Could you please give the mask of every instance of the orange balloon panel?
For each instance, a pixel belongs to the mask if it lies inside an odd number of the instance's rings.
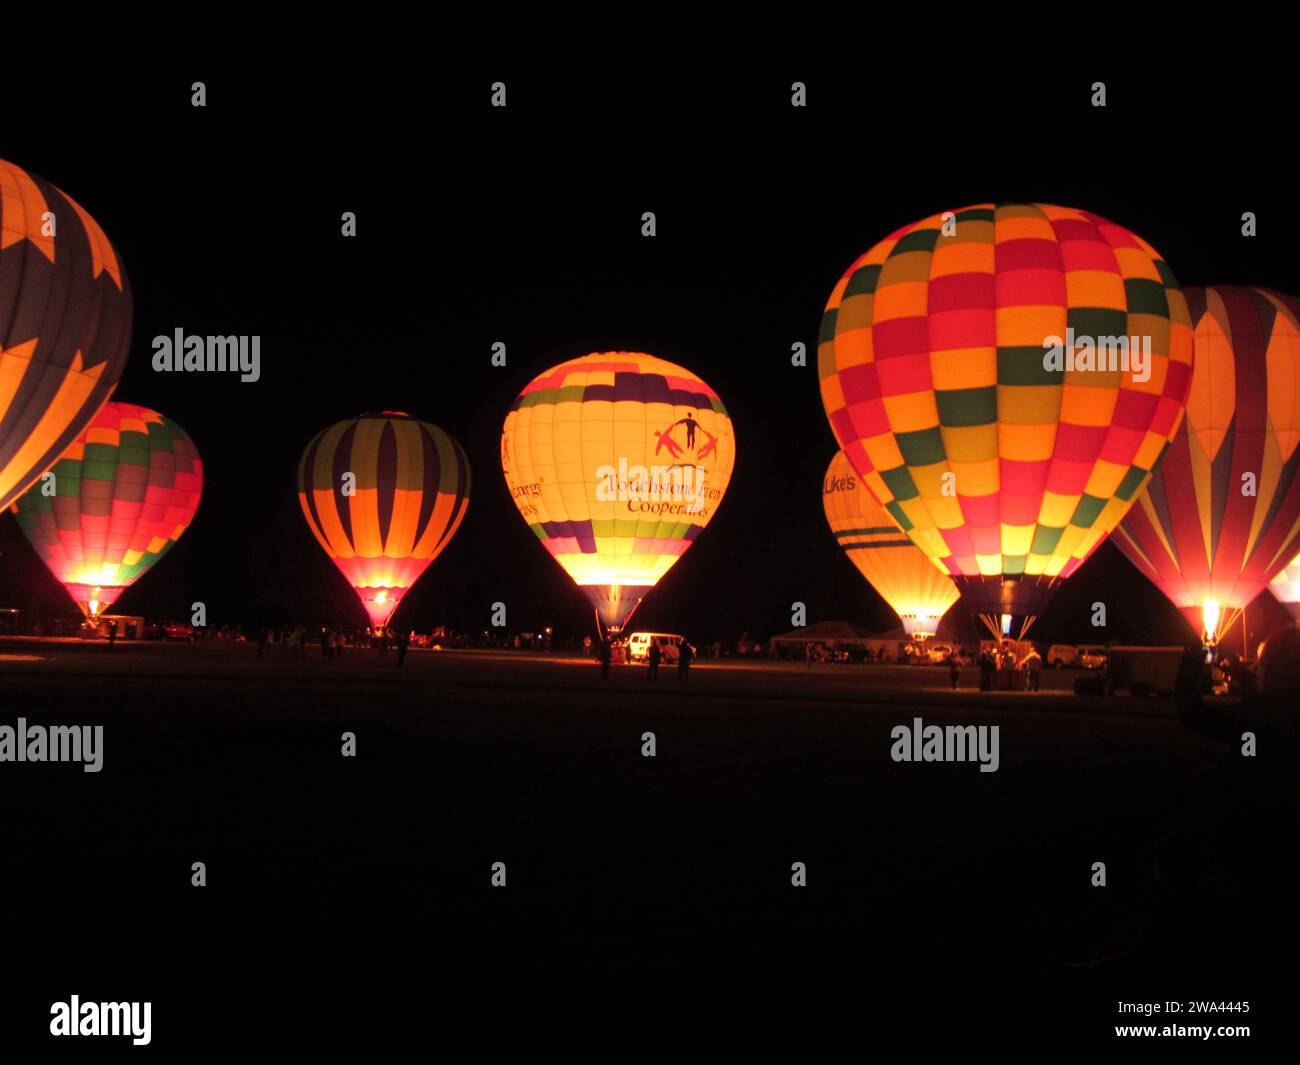
[[[175,422],[147,408],[110,400],[51,468],[52,480],[40,479],[13,506],[20,526],[50,570],[89,617],[96,617],[170,549],[194,518],[202,493],[203,467],[192,440]]]
[[[397,412],[386,412],[338,422],[319,433],[304,450],[298,469],[299,502],[306,520],[319,543],[357,592],[374,626],[384,626],[403,596],[450,541],[467,511],[471,476],[467,458],[459,443],[438,427]]]
[[[920,636],[933,635],[942,616],[960,597],[954,581],[919,550],[866,488],[842,452],[837,452],[826,472],[823,488],[823,502],[827,520],[839,543],[862,574],[902,620],[906,633]]]
[[[710,520],[726,490],[736,458],[731,421],[719,396],[695,374],[673,363],[643,353],[609,352],[569,360],[536,377],[517,397],[506,418],[501,441],[502,466],[508,488],[522,516],[553,557],[586,592],[606,625],[620,628],[645,593],[684,554]]]

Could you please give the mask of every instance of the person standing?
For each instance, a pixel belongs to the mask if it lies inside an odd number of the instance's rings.
[[[599,644],[598,653],[602,680],[608,680],[612,656],[612,648],[610,640],[606,637],[602,637]]]
[[[678,679],[684,682],[687,678],[689,667],[694,655],[694,649],[688,640],[683,639],[679,648],[678,663]]]
[[[584,636],[582,644],[584,657],[591,657],[592,639],[589,634]]]
[[[1038,692],[1042,665],[1041,657],[1035,648],[1031,647],[1022,663],[1026,673],[1026,691]]]
[[[403,632],[395,636],[396,648],[397,666],[402,668],[406,656],[410,640],[409,635]]]
[[[951,686],[952,690],[956,690],[958,686],[960,671],[956,653],[955,651],[948,656],[948,662]]]
[[[648,679],[653,682],[657,677],[662,656],[662,652],[657,639],[652,641],[647,654],[648,666]]]
[[[109,621],[108,626],[108,644],[110,653],[114,646],[116,640],[118,623],[115,619]]]

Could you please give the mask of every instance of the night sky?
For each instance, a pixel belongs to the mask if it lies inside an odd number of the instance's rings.
[[[1210,80],[1170,93],[1163,77],[1143,82],[1105,69],[971,76],[957,64],[872,64],[838,74],[794,61],[719,73],[706,66],[532,68],[484,61],[480,77],[330,70],[267,77],[238,65],[105,79],[97,69],[65,77],[33,107],[6,112],[0,155],[60,185],[95,216],[123,258],[135,294],[134,346],[115,396],[171,415],[195,440],[205,465],[204,497],[193,525],[170,554],[117,601],[117,612],[183,619],[195,599],[207,603],[209,624],[300,621],[365,624],[360,603],[310,534],[295,501],[295,464],[305,444],[326,424],[367,411],[401,409],[445,428],[467,449],[474,475],[469,512],[457,536],[404,601],[397,624],[482,631],[494,601],[506,602],[512,631],[550,625],[563,637],[591,629],[588,602],[529,532],[507,494],[497,458],[500,429],[510,401],[535,374],[569,357],[609,349],[642,350],[686,365],[719,392],[733,417],[738,450],[734,479],[713,523],[640,608],[635,627],[683,632],[701,641],[788,630],[792,601],[806,602],[810,621],[841,617],[879,629],[897,622],[837,547],[821,512],[821,476],[836,447],[819,400],[815,352],[822,305],[849,262],[900,225],[968,203],[1024,199],[1087,208],[1139,233],[1162,253],[1184,285],[1240,282],[1299,292],[1292,168],[1256,85]],[[1178,614],[1109,544],[1064,585],[1034,634],[1044,639],[1096,639],[1087,612],[1097,598],[1112,604],[1110,636],[1165,644],[1190,637]],[[151,338],[180,328],[191,334],[261,334],[262,378],[153,372]],[[0,516],[0,605],[72,613],[71,604],[7,515]],[[1286,616],[1263,599],[1250,616],[1256,640]],[[790,82],[808,82],[809,108],[789,107]],[[489,85],[506,80],[510,107],[492,110]],[[190,107],[190,82],[206,80],[208,107]],[[341,212],[358,213],[358,237],[340,236]],[[1241,237],[1241,213],[1256,212],[1260,236]],[[1108,107],[1091,107],[1091,83],[1107,82]],[[657,212],[658,237],[639,235],[645,210]],[[793,342],[808,345],[809,365],[790,366]],[[490,365],[495,341],[507,344],[508,366]]]

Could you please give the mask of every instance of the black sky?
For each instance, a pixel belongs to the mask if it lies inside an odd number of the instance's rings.
[[[512,629],[553,625],[565,635],[589,625],[587,602],[524,526],[506,492],[497,461],[500,425],[511,399],[536,373],[568,357],[611,348],[648,351],[691,367],[720,393],[733,416],[739,451],[734,479],[713,523],[641,608],[637,624],[709,639],[787,630],[792,601],[806,602],[810,620],[840,617],[883,628],[893,617],[835,545],[821,512],[820,478],[836,446],[820,406],[814,352],[822,305],[853,258],[903,223],[973,202],[1027,199],[1087,208],[1135,230],[1161,251],[1183,284],[1246,283],[1299,292],[1292,168],[1276,119],[1290,105],[1265,84],[1036,67],[1015,75],[945,63],[839,69],[792,62],[737,67],[612,64],[597,70],[484,62],[451,75],[336,67],[268,76],[234,62],[200,71],[117,75],[110,88],[93,69],[55,83],[30,107],[5,115],[0,154],[63,187],[96,217],[123,257],[135,292],[134,348],[115,397],[164,411],[190,432],[205,463],[205,496],[192,527],[167,558],[119,600],[119,611],[182,618],[194,600],[207,602],[210,623],[301,620],[364,622],[356,598],[310,535],[295,503],[294,467],[303,446],[325,424],[369,410],[403,409],[446,428],[465,446],[475,474],[469,514],[455,540],[406,599],[404,624],[483,629],[494,601],[506,602]],[[1095,637],[1086,620],[1093,600],[1112,602],[1112,636],[1161,642],[1184,638],[1178,614],[1107,544],[1059,593],[1036,633],[1046,639]],[[189,333],[262,335],[262,380],[153,372],[150,339],[181,327]],[[71,607],[7,516],[0,516],[0,604],[56,611]],[[489,85],[507,81],[509,108],[489,108]],[[809,107],[789,107],[790,82],[808,82]],[[189,84],[206,80],[208,107],[191,108]],[[359,236],[340,236],[340,214],[357,211]],[[1240,236],[1244,210],[1258,213],[1259,237]],[[1092,108],[1090,85],[1105,79],[1109,106]],[[657,212],[658,237],[640,237],[640,215]],[[1261,601],[1258,636],[1283,616]],[[790,366],[793,342],[808,344],[809,366]],[[493,342],[508,344],[508,366],[490,366]]]

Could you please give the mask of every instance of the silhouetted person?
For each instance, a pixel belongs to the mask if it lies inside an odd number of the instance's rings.
[[[330,635],[328,629],[322,628],[320,632],[319,639],[323,659],[328,659],[332,658],[332,651]]]
[[[116,620],[110,620],[108,624],[108,646],[110,651],[112,650],[116,640],[117,634],[117,628],[118,624]]]
[[[679,647],[678,664],[678,679],[684,681],[687,679],[690,664],[694,656],[694,649],[688,640],[683,639]]]
[[[948,662],[951,686],[952,690],[956,690],[959,682],[960,670],[957,658],[955,653],[948,656]]]
[[[1256,692],[1206,705],[1202,696],[1208,685],[1208,669],[1202,649],[1192,645],[1184,653],[1175,687],[1175,704],[1179,721],[1189,730],[1223,745],[1221,798],[1213,856],[1233,890],[1235,905],[1246,923],[1254,913],[1269,923],[1268,937],[1250,942],[1273,956],[1295,948],[1298,932],[1293,882],[1292,843],[1300,816],[1294,770],[1300,755],[1300,723],[1295,715],[1300,698],[1300,628],[1290,625],[1270,635],[1259,658]],[[1245,943],[1246,932],[1238,930],[1237,936]]]
[[[1025,691],[1038,692],[1042,666],[1042,659],[1037,650],[1031,648],[1021,664],[1025,672]]]
[[[406,656],[410,640],[408,634],[404,632],[398,634],[395,638],[397,663],[398,667],[402,667]]]
[[[606,637],[602,637],[598,647],[598,658],[600,665],[602,680],[608,679],[612,657],[612,646],[610,640]]]
[[[381,630],[379,637],[379,654],[380,658],[386,658],[389,650],[389,640],[390,636],[389,631],[386,627]]]
[[[656,680],[662,656],[662,652],[657,640],[653,640],[648,650],[647,656],[648,666],[648,679],[652,681]]]
[[[981,691],[989,691],[993,688],[994,662],[989,652],[982,652],[979,661],[979,672],[980,676],[979,687]]]
[[[258,649],[258,657],[262,656],[268,639],[268,632],[266,626],[259,626],[256,633]]]

